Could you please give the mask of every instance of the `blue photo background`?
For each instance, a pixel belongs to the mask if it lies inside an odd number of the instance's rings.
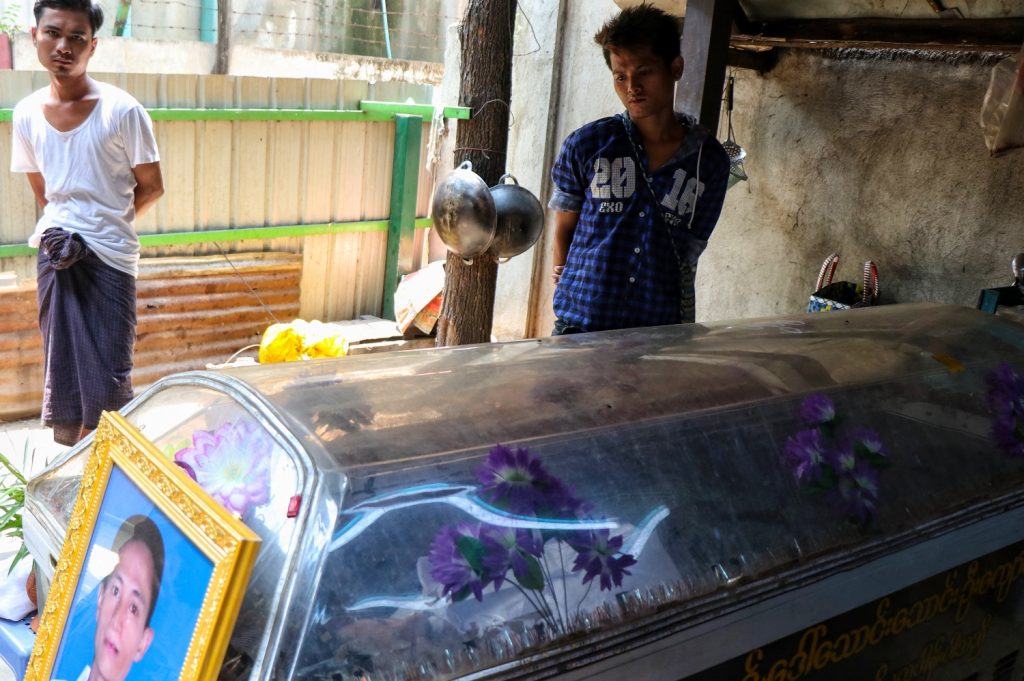
[[[141,661],[133,665],[126,680],[155,679],[177,679],[180,673],[212,574],[213,564],[139,489],[115,463],[102,503],[97,521],[55,662],[53,678],[65,681],[75,681],[85,666],[91,663],[93,656],[98,590],[99,583],[114,566],[103,563],[103,549],[109,549],[122,522],[131,515],[139,514],[149,516],[160,530],[165,545],[165,563],[161,586],[151,621],[154,632],[153,642]]]

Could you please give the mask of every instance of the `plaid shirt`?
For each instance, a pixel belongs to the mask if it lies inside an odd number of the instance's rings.
[[[727,187],[730,160],[720,143],[690,117],[676,115],[688,130],[685,139],[672,159],[647,178],[659,201],[657,206],[643,175],[649,171],[642,143],[626,113],[588,123],[567,137],[551,171],[555,189],[548,205],[554,210],[580,213],[553,305],[556,318],[589,331],[680,323],[681,288],[681,270],[692,279],[696,263],[719,218]],[[642,169],[637,169],[635,146],[642,156]],[[683,301],[692,304],[692,291]],[[671,223],[672,237],[667,233],[666,224]],[[674,242],[678,257],[672,252]]]

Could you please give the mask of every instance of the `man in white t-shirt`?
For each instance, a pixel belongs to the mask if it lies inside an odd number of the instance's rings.
[[[103,10],[89,0],[38,0],[33,7],[36,21],[32,36],[40,63],[50,72],[50,85],[24,98],[14,110],[11,171],[25,173],[43,212],[28,243],[39,248],[37,275],[40,329],[43,335],[45,376],[42,421],[53,428],[55,441],[73,445],[97,426],[100,411],[118,409],[132,398],[131,375],[136,324],[135,281],[138,273],[139,245],[133,222],[164,193],[159,158],[150,118],[138,101],[120,89],[91,79],[85,71],[97,45],[96,33],[103,22]]]

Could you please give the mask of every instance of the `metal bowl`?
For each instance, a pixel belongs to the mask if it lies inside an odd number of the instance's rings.
[[[501,177],[498,185],[490,188],[497,214],[497,229],[492,249],[499,258],[509,258],[524,252],[537,241],[543,229],[544,216],[541,204],[534,194],[520,185],[514,176],[507,174]],[[507,178],[511,180],[511,184],[506,183]]]
[[[491,247],[495,237],[497,222],[495,203],[485,182],[473,171],[471,162],[465,161],[442,180],[434,192],[431,213],[433,225],[442,241],[450,251],[464,258],[472,258],[485,252]]]

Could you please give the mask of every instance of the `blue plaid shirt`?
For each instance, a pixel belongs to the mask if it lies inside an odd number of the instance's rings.
[[[676,114],[688,131],[675,157],[648,177],[658,201],[657,205],[644,177],[648,167],[641,140],[626,113],[588,123],[567,137],[551,171],[555,189],[548,205],[554,210],[580,213],[563,272],[554,294],[553,309],[558,319],[588,331],[680,323],[681,266],[692,278],[697,262],[719,218],[727,187],[730,160],[719,142],[690,117]],[[638,169],[633,144],[642,156],[642,169]],[[672,237],[667,234],[666,220],[671,223]],[[679,257],[672,254],[673,240]]]

